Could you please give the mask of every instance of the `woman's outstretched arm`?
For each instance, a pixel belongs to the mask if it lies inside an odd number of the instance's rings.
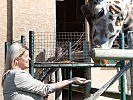
[[[52,83],[55,85],[55,89],[59,89],[63,88],[63,87],[68,85],[72,83],[79,84],[80,85],[81,84],[85,84],[91,81],[89,80],[84,79],[86,78],[75,77],[74,78],[66,80],[61,81],[56,83]]]

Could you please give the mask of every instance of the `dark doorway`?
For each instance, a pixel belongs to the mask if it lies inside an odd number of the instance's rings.
[[[85,19],[80,9],[81,5],[83,5],[85,2],[85,0],[66,0],[62,1],[57,1],[56,4],[56,31],[59,32],[84,32],[85,29],[84,28]]]
[[[65,50],[64,51],[65,47],[65,44],[69,43],[67,42],[72,42],[72,44],[79,40],[79,38],[84,34],[81,32],[85,32],[85,19],[82,13],[80,7],[81,9],[81,5],[85,4],[85,0],[66,0],[62,1],[58,0],[57,2],[56,0],[56,39],[57,47],[61,47],[64,52]],[[84,72],[83,74],[83,69],[73,68],[73,78],[74,76],[85,77],[83,76]],[[65,73],[65,71],[63,68],[63,73],[66,74],[67,77],[69,73]],[[69,72],[67,68],[66,67],[66,71]],[[85,38],[85,33],[84,36],[83,41]],[[63,79],[65,76],[64,74]],[[82,43],[81,44],[82,46]]]

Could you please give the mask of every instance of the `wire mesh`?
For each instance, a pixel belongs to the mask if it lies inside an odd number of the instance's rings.
[[[35,32],[34,37],[34,61],[35,63],[46,62],[69,62],[68,54],[69,56],[68,48],[69,50],[68,45],[70,41],[72,44],[72,62],[84,62],[84,57],[87,56],[83,54],[85,54],[83,51],[83,42],[86,41],[86,36],[85,32]],[[120,49],[119,48],[119,37],[117,37],[114,42],[112,48]],[[125,48],[128,48],[128,46],[126,42],[125,44]],[[125,41],[127,40],[127,36],[125,33]],[[88,50],[88,47],[87,48]]]
[[[72,44],[72,61],[78,61],[82,62],[83,60],[83,41],[85,41],[85,33],[83,32],[60,32],[56,33],[52,32],[35,32],[34,37],[34,62],[38,63],[39,62],[67,62],[69,61],[68,54],[68,45],[70,41]]]

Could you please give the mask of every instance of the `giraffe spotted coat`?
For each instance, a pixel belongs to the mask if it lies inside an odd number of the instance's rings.
[[[125,19],[127,15],[127,4],[128,4],[127,0],[89,0],[87,4],[81,6],[81,10],[83,13],[85,17],[89,23],[90,27],[90,36],[91,48],[93,48],[97,47],[106,49],[111,48],[115,39],[119,34],[121,30]]]

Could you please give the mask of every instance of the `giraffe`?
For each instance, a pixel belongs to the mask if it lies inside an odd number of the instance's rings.
[[[97,48],[110,49],[112,46],[114,41],[121,31],[122,27],[124,23],[124,21],[127,15],[127,11],[128,11],[127,7],[130,1],[128,0],[89,0],[87,4],[81,6],[81,10],[83,14],[87,20],[90,26],[90,41],[91,49],[93,48]],[[104,59],[102,63],[107,63],[106,59],[105,61]],[[97,60],[93,59],[95,63]]]
[[[133,1],[131,0],[89,0],[87,4],[81,6],[81,10],[83,14],[87,20],[90,26],[90,39],[91,49],[93,48],[97,48],[110,49],[112,46],[114,41],[121,31],[122,31],[125,33],[124,31],[127,30],[133,31]],[[126,72],[127,82],[127,90],[128,94],[131,89],[131,85],[130,80],[131,80],[129,75],[130,71]],[[107,61],[105,60],[103,60],[102,63],[107,63]],[[97,60],[93,59],[95,60],[93,61],[97,63]]]

